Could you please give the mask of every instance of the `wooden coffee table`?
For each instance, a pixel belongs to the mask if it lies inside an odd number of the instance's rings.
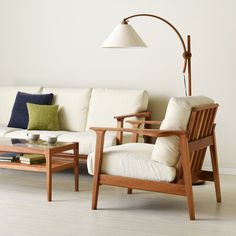
[[[74,177],[75,191],[79,191],[79,170],[78,165],[79,147],[78,143],[58,142],[54,145],[49,145],[41,140],[33,142],[23,139],[0,138],[0,152],[2,152],[31,153],[41,154],[45,155],[46,162],[42,164],[35,164],[29,165],[18,162],[0,162],[0,168],[12,169],[29,171],[42,172],[46,172],[47,196],[48,201],[52,201],[52,173],[54,172],[61,171],[67,169],[74,168]],[[74,154],[65,153],[65,151],[70,151],[68,150],[72,150]]]

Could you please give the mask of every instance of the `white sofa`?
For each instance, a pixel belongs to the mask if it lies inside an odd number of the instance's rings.
[[[0,87],[0,137],[21,138],[27,138],[27,133],[32,132],[39,133],[42,139],[52,135],[58,137],[58,141],[75,142],[79,142],[79,151],[81,156],[86,156],[94,150],[96,136],[94,132],[88,129],[93,126],[102,126],[117,127],[117,120],[121,121],[120,126],[126,116],[121,116],[114,120],[114,116],[135,113],[130,116],[135,116],[136,113],[143,112],[141,116],[147,117],[150,113],[142,111],[147,110],[149,96],[145,90],[127,90],[105,89],[77,88],[54,88],[32,87]],[[53,103],[59,105],[59,119],[61,130],[59,131],[43,131],[27,130],[7,127],[16,95],[18,91],[30,93],[36,93],[40,94],[51,93],[55,94]],[[111,132],[106,134],[106,140],[105,147],[116,145],[118,134]]]

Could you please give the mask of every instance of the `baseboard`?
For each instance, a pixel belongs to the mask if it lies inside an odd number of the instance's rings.
[[[236,175],[236,168],[219,168],[219,172],[220,174],[229,175]],[[208,170],[212,170],[212,168],[210,167],[203,167],[203,169]]]

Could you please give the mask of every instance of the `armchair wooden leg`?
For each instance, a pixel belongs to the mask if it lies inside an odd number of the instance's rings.
[[[186,189],[187,196],[188,206],[190,220],[195,220],[195,213],[194,204],[193,197],[192,188],[192,184],[191,186],[187,186]]]
[[[181,147],[181,159],[183,168],[184,182],[186,194],[188,205],[189,214],[190,220],[195,220],[195,213],[193,197],[192,184],[192,178],[191,174],[190,165],[189,151],[187,138],[184,136],[183,135],[180,139]]]
[[[215,187],[216,197],[217,202],[221,202],[221,193],[220,184],[219,171],[218,166],[217,153],[215,137],[215,133],[214,136],[214,145],[211,146],[210,149],[212,165],[214,180]]]
[[[190,169],[186,170],[185,169],[184,177],[185,187],[187,199],[188,205],[189,214],[190,220],[195,220],[195,214],[194,203],[193,196],[192,185],[191,174]]]
[[[132,194],[132,189],[130,188],[127,189],[127,194]]]
[[[97,208],[98,199],[99,189],[99,184],[96,180],[96,178],[94,178],[93,182],[93,186],[92,201],[92,210],[96,210]]]
[[[101,170],[102,162],[103,149],[104,143],[104,139],[105,131],[97,131],[96,134],[97,134],[96,143],[95,161],[94,170],[93,184],[92,203],[92,210],[96,210],[97,208],[98,197],[99,191],[99,179]]]

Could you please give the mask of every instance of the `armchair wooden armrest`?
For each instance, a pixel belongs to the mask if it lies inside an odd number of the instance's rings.
[[[150,129],[139,129],[123,128],[119,128],[101,127],[91,127],[90,129],[94,131],[98,134],[102,134],[104,136],[106,131],[117,131],[128,132],[137,134],[141,135],[145,135],[151,137],[155,137],[155,138],[159,137],[176,136],[185,136],[187,135],[187,131],[183,130],[168,130]]]
[[[124,120],[125,118],[134,117],[139,117],[150,118],[151,116],[151,112],[149,111],[144,111],[146,112],[141,112],[129,114],[117,116],[113,117],[118,120]]]
[[[129,120],[125,122],[128,123],[132,125],[134,129],[135,128],[139,128],[142,124],[147,125],[161,125],[162,121],[146,120],[142,121],[134,120]]]
[[[152,127],[152,125],[158,125],[160,126],[162,122],[162,121],[146,120],[142,121],[134,120],[129,120],[125,122],[128,123],[132,125],[132,128],[140,128],[141,125],[144,125],[144,128],[147,129],[151,129]],[[138,139],[139,135],[137,134],[133,134],[132,137],[132,142],[138,142]],[[151,137],[146,137],[148,136],[144,137],[145,142],[148,143],[152,143],[152,141]]]
[[[127,118],[136,117],[145,118],[145,120],[150,120],[151,118],[151,112],[149,111],[143,111],[145,112],[141,112],[129,114],[124,115],[116,116],[113,118],[117,120],[117,128],[123,128],[124,124],[124,120]],[[122,130],[118,130],[117,133],[117,145],[122,144],[123,135],[123,131]]]

